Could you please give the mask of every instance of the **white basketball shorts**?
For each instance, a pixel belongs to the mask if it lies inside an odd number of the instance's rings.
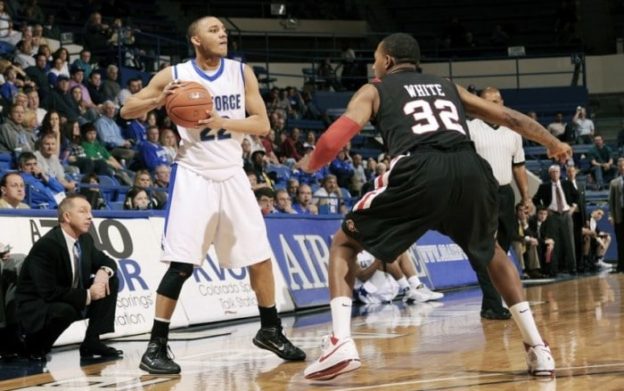
[[[209,245],[214,244],[220,266],[224,268],[241,268],[271,258],[271,251],[263,218],[247,177],[242,169],[225,181],[212,181],[176,163],[173,169],[171,178],[173,182],[165,224],[164,247],[162,261],[188,263],[201,266],[208,253]]]

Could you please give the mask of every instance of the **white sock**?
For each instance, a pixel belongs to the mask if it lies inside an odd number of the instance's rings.
[[[530,346],[541,345],[544,343],[540,335],[530,308],[528,302],[524,301],[514,305],[509,308],[513,318],[517,325],[522,335],[523,341]]]
[[[410,287],[410,283],[409,285],[408,281],[405,276],[404,276],[397,280],[398,285],[399,283],[400,290],[402,290]]]
[[[351,337],[351,319],[352,299],[349,297],[336,297],[330,301],[332,320],[333,336],[339,339]]]
[[[409,278],[408,280],[410,285],[415,288],[419,287],[421,284],[420,280],[419,280],[418,276],[414,275],[410,277]]]

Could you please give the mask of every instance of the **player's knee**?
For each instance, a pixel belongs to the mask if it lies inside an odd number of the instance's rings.
[[[193,265],[176,262],[171,262],[169,267],[162,279],[158,288],[157,293],[173,300],[177,300],[181,291],[182,287],[185,282],[191,275],[193,271]]]

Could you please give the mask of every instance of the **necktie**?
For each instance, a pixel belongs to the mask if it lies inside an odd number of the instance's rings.
[[[518,232],[520,239],[521,237],[520,244],[521,242],[520,248],[523,254],[526,250],[526,246],[524,241],[525,233],[524,235],[523,223],[524,222],[520,221],[518,223]]]
[[[562,213],[563,211],[563,201],[558,184],[555,184],[556,199],[557,207],[557,211],[558,213]]]
[[[72,285],[73,288],[77,288],[82,286],[81,275],[81,250],[80,245],[78,241],[76,241],[73,247],[73,257],[74,273]]]

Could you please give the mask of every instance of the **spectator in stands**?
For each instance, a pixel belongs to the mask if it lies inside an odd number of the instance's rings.
[[[280,189],[275,192],[275,209],[280,213],[293,214],[298,213],[293,209],[292,204],[292,200],[286,189]]]
[[[272,164],[280,164],[279,157],[278,159],[279,147],[274,140],[276,136],[275,131],[271,129],[267,135],[261,138],[262,147],[265,151],[266,155],[266,159]]]
[[[89,15],[89,19],[86,25],[85,34],[84,36],[85,46],[91,50],[100,63],[105,59],[108,49],[108,40],[111,36],[112,32],[108,25],[102,22],[102,15],[98,12],[94,12]]]
[[[326,124],[330,122],[328,118],[313,100],[311,93],[307,91],[303,91],[301,96],[302,96],[304,108],[303,110],[302,117],[304,119],[315,120],[319,120],[323,119]]]
[[[618,176],[610,182],[608,199],[609,211],[609,222],[614,225],[615,239],[617,246],[617,259],[616,272],[620,273],[624,273],[624,158],[618,158],[617,163]]]
[[[465,42],[466,34],[468,31],[466,27],[462,24],[457,16],[453,16],[450,20],[449,24],[446,26],[444,34],[443,43],[446,48],[461,48],[465,47]]]
[[[291,198],[291,200],[295,200],[296,203],[297,194],[297,190],[299,186],[299,181],[295,178],[289,178],[287,181],[286,189],[288,193]]]
[[[60,159],[68,164],[72,167],[76,167],[80,173],[85,174],[94,173],[98,175],[109,175],[109,170],[106,162],[102,159],[91,159],[87,157],[84,149],[81,145],[82,141],[79,122],[75,121],[68,121],[63,125],[61,149],[60,152]]]
[[[117,158],[129,161],[134,157],[135,153],[132,148],[133,146],[131,140],[123,138],[121,129],[115,120],[117,110],[112,101],[105,101],[102,105],[102,116],[94,123],[97,130],[98,138],[111,150],[111,154]]]
[[[172,129],[168,128],[162,128],[160,135],[160,143],[163,147],[166,153],[168,163],[172,164],[174,160],[177,153],[178,147],[178,141],[176,136]]]
[[[281,155],[287,159],[292,159],[293,163],[300,160],[304,154],[303,148],[303,144],[300,140],[300,130],[297,128],[293,128],[288,136],[281,146]]]
[[[264,216],[271,214],[277,213],[274,204],[275,192],[270,188],[266,187],[262,187],[254,191],[255,197],[263,215]]]
[[[17,79],[17,73],[15,67],[11,66],[6,69],[4,73],[4,77],[5,81],[0,87],[0,94],[5,101],[13,104],[15,95],[18,93],[19,88],[23,87],[23,81]]]
[[[604,211],[599,208],[592,211],[586,225],[583,229],[583,256],[589,264],[593,266],[591,270],[611,268],[611,265],[604,262],[604,256],[608,249],[611,242],[611,237],[608,233],[601,230],[597,227],[598,221],[600,221],[604,215]]]
[[[265,187],[271,188],[268,184],[264,183],[258,184],[257,179],[255,172],[250,168],[245,170],[245,173],[247,177],[250,184],[251,189],[255,192],[255,190]]]
[[[19,65],[23,69],[25,69],[36,64],[36,60],[33,56],[32,49],[32,41],[29,42],[22,40],[17,43],[13,61]]]
[[[332,174],[336,176],[337,180],[338,186],[342,188],[348,188],[351,182],[354,172],[354,168],[352,163],[344,148],[343,148],[338,154],[334,160],[330,164],[329,169]]]
[[[139,117],[125,122],[124,134],[133,144],[134,148],[138,150],[143,142],[147,141],[148,137],[147,138],[148,127],[154,127],[158,128],[158,125],[148,125],[147,121],[148,115],[146,113]]]
[[[107,205],[101,192],[99,186],[100,182],[99,178],[96,174],[92,172],[83,176],[80,182],[81,182],[80,194],[84,196],[94,210],[107,209]]]
[[[565,140],[566,136],[567,123],[563,120],[563,113],[560,112],[556,113],[554,121],[549,124],[547,128],[550,133],[554,136],[563,141]]]
[[[242,150],[242,154],[243,166],[251,170],[253,165],[252,158],[251,160],[252,148],[250,138],[244,137],[241,143]]]
[[[154,171],[154,180],[153,184],[155,196],[159,199],[159,202],[163,209],[167,206],[168,198],[168,194],[170,178],[171,169],[168,164],[161,164],[156,167]]]
[[[327,57],[322,60],[318,66],[317,70],[317,74],[319,78],[325,81],[321,89],[329,91],[331,87],[335,91],[341,91],[341,85],[338,81],[336,70],[333,66],[331,62],[331,58]]]
[[[52,55],[53,59],[59,58],[61,61],[61,67],[62,69],[60,73],[65,75],[70,76],[69,53],[69,51],[64,47],[60,47]]]
[[[133,185],[135,187],[140,188],[145,190],[148,196],[150,203],[150,209],[164,209],[166,201],[167,198],[166,193],[158,192],[153,191],[153,181],[150,172],[144,169],[139,169],[136,173]]]
[[[586,190],[584,182],[578,182],[576,178],[577,178],[578,169],[573,165],[566,166],[567,176],[567,181],[571,183],[572,187],[576,190],[578,195],[577,200],[577,207],[572,216],[574,228],[574,239],[577,262],[577,271],[582,272],[587,271],[590,265],[586,263],[582,253],[583,245],[582,230],[585,225],[587,220],[586,203]]]
[[[44,54],[37,54],[35,57],[35,65],[27,68],[25,70],[26,75],[36,84],[38,91],[40,95],[41,101],[45,103],[50,90],[50,86],[47,74],[47,59]]]
[[[127,86],[119,92],[118,96],[119,106],[123,106],[128,96],[135,94],[142,89],[142,83],[141,79],[137,78],[132,78],[127,81]]]
[[[132,187],[126,194],[123,207],[126,210],[143,210],[152,209],[147,191],[144,189],[136,187]]]
[[[6,1],[0,0],[0,41],[5,42],[13,46],[15,46],[20,39],[22,35],[20,32],[13,29],[13,20],[11,16],[8,11]]]
[[[299,214],[305,214],[318,215],[318,207],[314,204],[312,196],[312,191],[310,186],[306,184],[302,184],[297,187],[297,192],[296,201],[293,205],[293,209]]]
[[[91,53],[89,49],[85,48],[80,51],[79,57],[72,63],[72,68],[76,69],[77,68],[82,70],[84,74],[84,79],[89,79],[94,66],[91,63]]]
[[[159,144],[159,129],[155,126],[147,128],[147,140],[139,145],[139,153],[144,166],[146,168],[151,172],[153,172],[157,166],[162,164],[166,165],[169,164],[167,153],[163,147]]]
[[[539,241],[537,234],[530,229],[528,215],[526,206],[522,203],[518,203],[515,207],[518,230],[517,234],[512,235],[512,241],[511,246],[516,254],[522,269],[521,279],[532,278],[541,278],[540,267],[540,262],[538,253]]]
[[[63,60],[58,56],[57,51],[53,56],[52,62],[47,74],[48,84],[52,87],[56,86],[58,77],[62,75],[69,78],[69,71],[65,71],[63,66],[64,64]]]
[[[70,88],[70,93],[69,95],[71,98],[69,102],[70,107],[75,111],[79,113],[78,121],[82,123],[97,121],[99,114],[98,108],[93,105],[86,102],[83,98],[82,92],[82,88],[78,86],[73,86],[75,87]]]
[[[30,207],[23,202],[26,195],[24,181],[18,172],[8,172],[1,177],[0,184],[0,191],[1,195],[0,200],[0,209],[29,209]]]
[[[43,28],[42,24],[35,24],[32,29],[33,41],[33,48],[37,50],[38,52],[38,48],[42,45],[49,45],[48,39],[44,37],[43,32]]]
[[[274,184],[272,179],[266,170],[265,152],[262,150],[255,150],[251,156],[252,168],[256,175],[258,184],[266,184],[268,187],[273,188]]]
[[[35,138],[32,132],[30,132],[23,126],[25,110],[23,106],[17,104],[13,104],[10,109],[10,112],[8,120],[0,126],[0,152],[14,152],[18,154],[25,151],[34,151],[35,142]]]
[[[69,86],[69,79],[66,75],[61,75],[56,78],[56,88],[51,91],[47,109],[52,110],[57,112],[68,120],[74,121],[80,117],[80,113],[71,103],[73,99],[70,93]]]
[[[556,243],[553,238],[556,234],[552,222],[549,218],[549,212],[547,207],[541,206],[537,206],[537,213],[529,219],[529,231],[538,239],[538,255],[541,268],[541,273],[550,277],[556,277],[558,271],[557,264],[557,260],[553,255]]]
[[[19,172],[23,179],[27,189],[29,204],[32,208],[51,208],[55,209],[60,201],[65,197],[64,188],[62,184],[57,181],[54,177],[49,177],[40,170],[36,156],[31,152],[23,152],[19,157]]]
[[[61,118],[59,113],[55,110],[51,110],[46,113],[43,119],[42,123],[39,129],[39,138],[47,134],[52,134],[56,136],[57,141],[57,145],[62,145],[61,122]],[[74,122],[73,120],[68,122]]]
[[[589,153],[593,176],[595,181],[596,189],[599,190],[605,188],[605,182],[608,182],[612,179],[616,172],[614,165],[613,166],[612,152],[609,146],[605,145],[601,135],[594,135],[594,144],[590,150]]]
[[[292,114],[293,118],[302,118],[305,109],[305,105],[302,97],[299,91],[294,87],[287,87],[287,95],[289,102],[289,104],[292,110]]]
[[[349,190],[353,196],[357,196],[361,195],[361,191],[363,186],[367,181],[367,177],[365,168],[363,162],[362,155],[358,154],[354,154],[352,158],[353,172],[350,183],[348,187]]]
[[[77,66],[72,65],[70,69],[70,79],[69,86],[70,90],[76,87],[78,87],[81,91],[83,106],[87,109],[96,107],[93,103],[87,87],[84,84],[84,70]]]
[[[338,185],[337,178],[335,175],[329,174],[323,179],[322,186],[314,193],[315,203],[317,206],[320,214],[333,214],[342,213],[341,209],[343,205],[342,194]]]
[[[510,38],[508,33],[505,30],[502,24],[498,23],[495,26],[490,38],[490,44],[493,46],[507,46]]]
[[[57,139],[55,135],[51,133],[47,133],[41,137],[40,141],[39,150],[34,153],[37,159],[38,165],[41,173],[50,178],[54,178],[62,185],[66,192],[73,192],[76,188],[76,184],[74,181],[66,179],[65,175],[65,171],[59,159]]]
[[[124,170],[124,168],[117,159],[113,156],[108,151],[97,139],[97,131],[93,123],[88,123],[81,126],[82,146],[87,157],[94,160],[103,160],[110,168],[115,177],[119,179],[124,185],[132,185],[133,181]]]
[[[36,116],[36,127],[40,127],[47,112],[44,108],[40,107],[40,101],[38,91],[35,89],[28,89],[26,94],[27,98],[27,109],[35,112]]]
[[[99,70],[93,70],[90,74],[87,84],[87,88],[92,101],[94,105],[101,105],[106,100],[104,94],[102,86],[101,73]]]
[[[577,144],[590,144],[594,135],[595,129],[593,121],[587,117],[587,113],[585,107],[578,106],[572,121],[575,127],[577,140]]]
[[[577,207],[578,193],[574,188],[570,182],[560,180],[561,171],[559,165],[551,165],[548,170],[550,181],[541,184],[533,199],[534,204],[546,207],[549,211],[549,215],[548,219],[552,222],[553,238],[557,244],[551,272],[557,274],[559,265],[563,267],[572,275],[576,274],[576,259],[572,215]]]
[[[42,10],[37,3],[37,0],[25,0],[20,11],[20,17],[29,23],[44,23],[44,15]]]
[[[112,101],[115,105],[119,105],[118,96],[121,90],[121,88],[117,80],[118,80],[119,71],[117,66],[111,64],[106,67],[106,79],[102,83],[102,94],[104,99]]]
[[[48,13],[46,16],[46,20],[44,24],[43,23],[43,28],[44,36],[52,39],[59,40],[61,31],[59,27],[56,23],[56,19],[54,13]]]

